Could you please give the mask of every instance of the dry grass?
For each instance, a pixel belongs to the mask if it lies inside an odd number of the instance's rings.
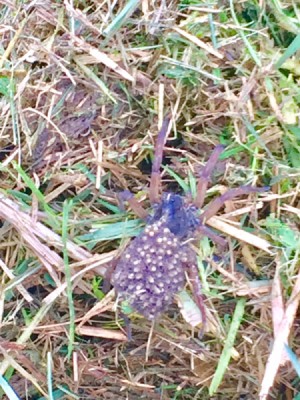
[[[223,400],[280,399],[299,399],[299,379],[290,359],[290,348],[296,352],[300,345],[298,307],[300,286],[299,263],[300,242],[299,227],[300,149],[299,92],[300,11],[295,1],[260,1],[199,2],[190,0],[174,1],[31,1],[0,0],[0,170],[2,186],[0,196],[1,243],[0,248],[1,289],[0,294],[1,337],[0,342],[0,373],[10,385],[1,380],[2,399],[218,399]],[[195,243],[209,320],[204,337],[199,341],[193,322],[200,319],[196,309],[191,321],[185,309],[181,315],[176,304],[154,325],[135,314],[131,315],[132,342],[127,340],[126,323],[116,308],[114,291],[104,294],[102,279],[108,267],[141,230],[143,223],[118,203],[117,193],[128,188],[147,206],[150,161],[157,132],[167,111],[173,116],[172,133],[167,144],[163,182],[164,190],[194,191],[196,174],[216,144],[225,143],[226,172],[209,188],[208,197],[243,184],[271,185],[271,190],[255,202],[253,197],[227,203],[222,215],[210,220],[210,224],[228,238],[229,248],[218,259],[211,256],[218,251],[207,239]],[[189,300],[183,296],[178,303],[187,309]]]

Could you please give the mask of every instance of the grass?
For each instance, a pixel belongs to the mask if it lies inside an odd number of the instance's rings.
[[[203,2],[188,0],[168,2],[133,1],[104,2],[54,1],[42,2],[2,2],[0,9],[0,167],[1,180],[0,201],[1,242],[0,246],[0,311],[1,325],[0,398],[5,399],[174,399],[258,399],[299,398],[299,342],[297,313],[300,287],[299,268],[300,239],[299,230],[300,123],[299,118],[300,94],[299,90],[300,10],[296,1]],[[149,171],[158,130],[166,113],[172,114],[172,129],[166,146],[162,169],[163,189],[196,195],[196,175],[216,144],[225,144],[221,166],[213,178],[206,201],[230,188],[246,184],[272,187],[265,195],[228,202],[218,217],[208,222],[228,239],[228,247],[221,253],[207,238],[195,243],[209,320],[203,338],[198,338],[200,316],[192,300],[189,284],[154,326],[132,311],[125,302],[117,308],[114,290],[105,292],[105,275],[133,237],[141,232],[144,225],[119,198],[118,193],[128,188],[148,208]],[[127,317],[120,314],[120,306],[125,313],[130,311],[132,342],[127,341]]]

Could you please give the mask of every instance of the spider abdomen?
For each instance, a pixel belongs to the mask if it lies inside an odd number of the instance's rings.
[[[155,319],[160,313],[166,309],[173,299],[173,296],[183,288],[185,280],[185,270],[189,257],[190,249],[187,244],[182,244],[179,240],[162,221],[158,221],[148,225],[142,233],[132,241],[121,257],[112,278],[112,282],[120,298],[128,301],[133,308],[148,319]]]

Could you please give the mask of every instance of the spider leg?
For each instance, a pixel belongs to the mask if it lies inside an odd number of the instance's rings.
[[[121,312],[120,315],[120,316],[123,320],[124,321],[126,334],[129,342],[131,342],[133,338],[132,337],[132,330],[130,318],[125,314]]]
[[[102,290],[104,294],[108,293],[111,287],[111,279],[115,269],[116,268],[117,260],[113,260],[107,264],[106,265],[106,271],[103,277],[103,281]]]
[[[205,236],[212,240],[213,241],[223,249],[226,248],[227,242],[224,238],[220,236],[212,230],[206,226],[201,224],[197,230],[197,232],[199,232],[201,236]]]
[[[163,155],[163,148],[165,144],[167,137],[169,129],[170,121],[170,117],[166,117],[163,122],[162,126],[158,135],[157,140],[155,147],[154,157],[152,167],[151,178],[149,192],[149,196],[151,204],[159,202],[159,193],[161,181],[160,174],[160,169],[162,161]]]
[[[216,146],[208,160],[206,164],[202,170],[198,178],[197,189],[197,195],[194,204],[199,208],[201,208],[204,202],[205,196],[210,178],[213,171],[218,161],[220,155],[224,149],[224,145],[219,145],[217,146]]]
[[[123,204],[126,200],[127,201],[131,208],[138,217],[142,219],[146,219],[148,215],[148,213],[138,201],[130,191],[126,190],[122,192],[118,194],[118,196],[122,206],[123,208]]]
[[[261,192],[268,190],[268,187],[264,187],[260,188],[251,186],[250,185],[248,186],[242,186],[239,188],[235,188],[227,191],[227,192],[213,200],[209,203],[204,211],[201,215],[200,217],[200,221],[201,225],[202,225],[213,216],[221,209],[225,202],[230,200],[238,196],[239,196],[252,193]]]
[[[189,264],[188,270],[189,270],[188,274],[191,282],[192,283],[193,295],[197,305],[201,313],[202,317],[202,327],[198,337],[202,337],[205,328],[207,319],[206,318],[206,313],[203,294],[202,293],[202,286],[199,278],[197,266],[195,262]]]

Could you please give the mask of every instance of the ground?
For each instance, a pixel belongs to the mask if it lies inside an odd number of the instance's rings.
[[[300,347],[298,305],[300,285],[299,270],[299,194],[300,158],[299,91],[300,8],[294,1],[150,1],[23,1],[3,0],[0,7],[0,167],[1,185],[0,198],[1,336],[0,345],[1,399],[213,399],[217,400],[298,399],[297,356]],[[268,186],[265,193],[247,195],[227,202],[217,216],[207,223],[227,241],[226,248],[221,248],[206,238],[198,238],[192,245],[197,256],[208,321],[200,338],[201,318],[192,298],[190,282],[170,307],[153,324],[119,301],[105,278],[131,240],[141,232],[145,224],[119,196],[125,190],[130,190],[145,208],[151,210],[148,191],[154,148],[158,132],[166,114],[172,122],[161,169],[163,191],[195,197],[197,177],[215,146],[221,143],[225,148],[210,184],[205,203],[229,189],[243,185]]]

